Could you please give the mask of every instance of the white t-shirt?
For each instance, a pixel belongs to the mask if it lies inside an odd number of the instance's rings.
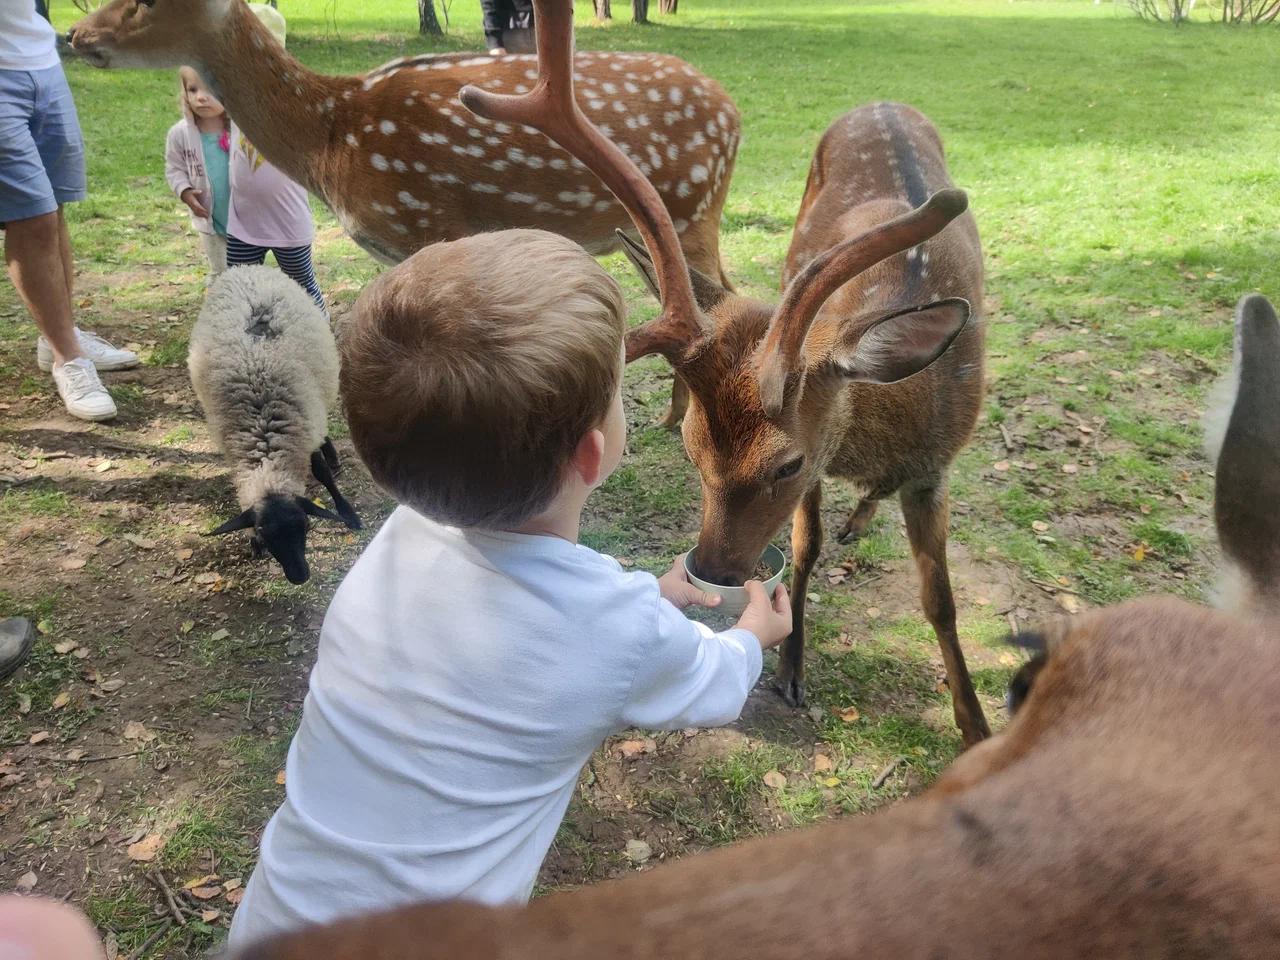
[[[736,720],[762,669],[760,643],[745,629],[719,633],[688,619],[660,596],[657,580],[586,548],[554,537],[479,533],[446,528],[402,506],[394,512],[340,585],[327,611],[301,722],[286,763],[286,798],[264,831],[259,860],[232,925],[232,946],[303,925],[413,902],[459,897],[491,904],[526,902],[569,802],[582,768],[604,737],[630,726],[655,729],[718,725]]]
[[[34,0],[0,0],[0,70],[34,71],[47,69],[58,65],[60,61],[56,48],[56,33],[47,20],[36,12]]]

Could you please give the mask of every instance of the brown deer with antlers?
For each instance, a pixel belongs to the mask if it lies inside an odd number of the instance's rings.
[[[314,73],[286,52],[242,0],[113,0],[72,26],[67,39],[80,58],[97,67],[195,67],[263,157],[325,201],[351,238],[379,261],[395,264],[427,244],[496,229],[527,227],[549,229],[601,254],[617,248],[617,230],[632,228],[626,212],[583,163],[533,126],[472,116],[459,103],[459,88],[470,83],[489,91],[524,93],[536,78],[536,56],[425,55],[397,60],[359,76],[329,76]],[[724,88],[679,59],[661,54],[582,52],[573,61],[580,106],[654,184],[675,223],[678,240],[691,264],[720,278],[719,223],[741,137],[740,115]],[[685,397],[678,381],[665,423],[673,426],[683,413]]]
[[[649,252],[622,236],[624,249],[663,305],[660,317],[628,334],[627,359],[660,352],[693,393],[683,427],[685,445],[703,480],[703,522],[694,562],[704,579],[721,584],[742,584],[787,516],[794,514],[793,632],[782,650],[777,671],[783,695],[794,706],[804,701],[804,614],[807,583],[821,546],[821,480],[825,473],[853,480],[867,493],[850,526],[869,520],[875,501],[898,490],[923,586],[924,608],[939,637],[952,690],[956,720],[967,745],[990,735],[960,649],[946,561],[947,467],[974,428],[982,395],[982,328],[970,310],[982,302],[982,251],[964,193],[951,187],[936,131],[912,109],[884,104],[855,111],[832,126],[818,150],[788,263],[794,275],[778,307],[733,294],[719,281],[685,265],[675,227],[652,184],[586,119],[573,92],[571,27],[563,36],[547,37],[557,52],[544,55],[537,87],[524,98],[467,87],[459,97],[477,116],[538,127],[586,164],[626,206]]]
[[[497,909],[459,903],[418,906],[298,932],[248,949],[234,960],[432,960],[465,956],[473,960],[650,960],[841,960],[868,955],[923,960],[1075,960],[1086,957],[1138,960],[1259,960],[1280,956],[1280,779],[1274,742],[1280,719],[1280,625],[1272,614],[1280,600],[1280,528],[1275,507],[1280,489],[1280,320],[1264,298],[1242,300],[1236,326],[1238,389],[1220,421],[1216,508],[1222,549],[1252,586],[1236,615],[1206,610],[1171,597],[1142,600],[1068,619],[1013,639],[1036,654],[1014,679],[1009,698],[1013,718],[1002,733],[962,755],[923,796],[864,818],[790,832],[693,857],[631,878],[536,901],[526,909]]]

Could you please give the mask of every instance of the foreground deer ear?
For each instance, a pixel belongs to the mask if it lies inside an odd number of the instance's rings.
[[[334,520],[342,523],[346,522],[343,518],[323,507],[304,497],[298,496],[296,500],[298,504],[305,513],[311,516]]]
[[[618,229],[617,234],[622,251],[638,272],[646,287],[653,296],[660,300],[654,265],[645,247],[622,231]],[[703,312],[707,313],[726,296],[727,291],[718,281],[707,276],[691,267],[687,267],[696,302]]]
[[[253,527],[255,522],[254,510],[251,508],[228,520],[213,530],[203,536],[217,536]]]
[[[873,323],[858,340],[851,351],[842,344],[836,344],[830,360],[839,375],[849,380],[883,384],[899,382],[925,369],[945,353],[967,324],[971,313],[970,303],[962,298],[950,298],[888,315]]]

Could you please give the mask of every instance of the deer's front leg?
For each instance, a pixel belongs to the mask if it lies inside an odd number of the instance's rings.
[[[658,426],[671,431],[678,431],[680,423],[686,412],[689,400],[689,389],[677,372],[673,378],[672,393],[670,405],[658,422]]]
[[[924,611],[934,629],[940,646],[952,697],[955,719],[967,747],[990,737],[991,733],[975,691],[958,639],[955,605],[950,583],[946,557],[949,512],[948,493],[945,478],[939,477],[930,482],[899,493],[903,515],[921,583],[921,594]]]
[[[793,574],[791,587],[793,619],[792,633],[781,647],[776,674],[780,694],[789,705],[800,708],[805,703],[804,664],[805,636],[805,613],[807,585],[822,546],[823,536],[820,513],[822,495],[820,481],[806,493],[793,518],[792,546],[793,556]]]

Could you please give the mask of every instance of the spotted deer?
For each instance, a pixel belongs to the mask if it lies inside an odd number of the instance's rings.
[[[536,56],[425,55],[395,60],[359,76],[327,76],[311,71],[283,49],[242,0],[112,0],[71,27],[67,39],[77,55],[94,66],[152,68],[192,65],[226,106],[229,115],[266,159],[325,201],[352,239],[379,261],[393,265],[427,244],[496,229],[534,227],[558,233],[600,254],[617,248],[616,230],[631,226],[625,210],[583,163],[531,125],[497,122],[470,114],[459,104],[459,88],[470,83],[489,91],[525,93],[536,79]],[[718,229],[741,137],[740,115],[725,89],[681,60],[662,54],[581,52],[574,61],[580,106],[654,184],[669,210],[688,261],[721,278]],[[678,422],[686,400],[677,381],[667,425]]]
[[[1082,958],[1258,960],[1280,956],[1280,778],[1274,742],[1280,719],[1279,555],[1280,447],[1280,323],[1266,299],[1242,300],[1236,318],[1237,388],[1214,418],[1217,465],[1216,518],[1223,551],[1251,586],[1228,612],[1204,609],[1172,597],[1144,599],[1054,622],[1011,639],[1034,653],[1010,685],[1011,720],[1002,732],[964,753],[923,795],[873,814],[721,848],[627,878],[541,899],[522,909],[451,903],[423,905],[303,930],[252,947],[232,960],[435,960],[443,958],[553,960],[709,960],[840,960],[869,955],[921,960],[1075,960]]]
[[[693,562],[704,580],[739,585],[751,574],[770,538],[793,515],[793,630],[779,657],[778,678],[784,699],[796,707],[804,703],[804,615],[807,584],[824,538],[819,514],[823,475],[841,476],[861,486],[866,498],[849,524],[854,534],[869,519],[877,499],[899,490],[907,529],[923,584],[924,611],[937,631],[953,695],[956,720],[967,745],[990,735],[959,645],[946,560],[947,466],[974,429],[983,393],[983,328],[972,312],[982,304],[982,253],[965,194],[951,185],[937,133],[922,115],[908,107],[881,104],[853,111],[826,132],[813,164],[788,262],[789,283],[777,307],[732,293],[721,281],[685,264],[674,224],[650,182],[589,122],[573,93],[571,24],[561,22],[552,57],[538,34],[542,73],[532,93],[518,98],[468,86],[459,98],[482,118],[539,127],[589,167],[627,207],[645,246],[620,235],[624,250],[663,305],[659,318],[628,333],[627,360],[655,353],[665,356],[692,393],[683,428],[684,443],[703,480],[702,526]]]

